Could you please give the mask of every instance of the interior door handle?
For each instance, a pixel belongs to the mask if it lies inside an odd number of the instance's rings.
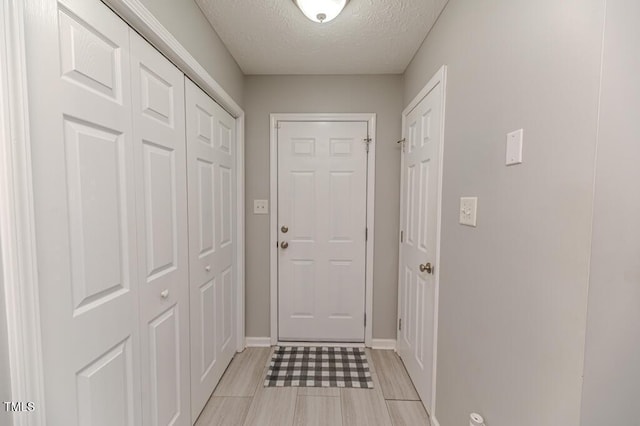
[[[284,249],[288,248],[289,245],[288,242],[284,241],[280,244],[280,246],[283,250]]]
[[[434,269],[431,264],[429,262],[425,264],[420,264],[419,268],[421,272],[427,272],[428,274],[432,274],[434,270]]]

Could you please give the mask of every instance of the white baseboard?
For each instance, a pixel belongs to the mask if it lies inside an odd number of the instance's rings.
[[[394,350],[396,349],[396,340],[394,339],[374,339],[376,338],[372,339],[372,349]]]
[[[271,347],[271,341],[270,337],[245,337],[245,343],[246,347]],[[372,349],[395,350],[396,348],[396,339],[372,339]],[[326,342],[322,342],[318,343],[306,343],[307,345],[326,346],[340,346],[340,343],[331,344]],[[356,344],[352,345],[351,344],[347,346],[359,346],[361,346]],[[301,345],[304,343],[298,342],[295,343]]]
[[[295,341],[280,341],[276,343],[279,346],[294,346],[317,347],[344,347],[363,348],[365,347],[364,343],[336,342],[317,342]]]
[[[248,347],[270,347],[271,345],[271,341],[270,337],[246,337],[245,340],[245,346]]]

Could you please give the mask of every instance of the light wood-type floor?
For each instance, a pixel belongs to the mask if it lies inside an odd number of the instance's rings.
[[[273,348],[247,348],[244,352],[236,354],[198,420],[196,426],[238,425],[253,426],[296,426],[300,425],[319,426],[374,426],[378,425],[409,426],[430,425],[428,416],[400,359],[393,351],[367,349],[367,356],[372,372],[374,389],[307,388],[303,387],[265,388],[263,385]]]

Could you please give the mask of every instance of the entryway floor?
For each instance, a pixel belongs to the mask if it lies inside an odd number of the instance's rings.
[[[395,352],[387,350],[367,350],[367,356],[373,377],[374,389],[305,388],[301,387],[267,388],[263,386],[273,348],[248,348],[241,353],[236,354],[198,420],[196,426],[238,425],[253,426],[280,426],[307,425],[346,426],[405,425],[409,426],[430,425],[427,414],[407,373],[402,362]]]

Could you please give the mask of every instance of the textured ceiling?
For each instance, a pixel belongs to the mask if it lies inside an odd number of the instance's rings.
[[[245,74],[363,74],[400,73],[404,71],[448,0],[351,0],[340,15],[330,23],[318,24],[307,19],[291,0],[195,0],[199,5]]]

